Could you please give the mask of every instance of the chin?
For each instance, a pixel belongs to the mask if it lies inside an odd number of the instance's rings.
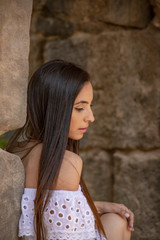
[[[79,136],[73,136],[69,137],[70,139],[75,140],[79,140],[83,138],[83,135]]]

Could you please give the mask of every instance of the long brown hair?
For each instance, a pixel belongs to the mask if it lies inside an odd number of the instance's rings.
[[[38,240],[45,240],[45,232],[43,228],[43,212],[49,199],[49,195],[48,191],[51,187],[56,182],[66,148],[78,154],[79,152],[79,146],[78,141],[74,140],[68,139],[69,128],[74,101],[76,97],[84,85],[84,83],[90,80],[88,73],[77,66],[71,63],[66,62],[62,60],[53,60],[46,63],[39,68],[33,75],[28,85],[27,98],[27,117],[25,125],[15,133],[9,142],[6,148],[10,152],[15,152],[17,147],[22,147],[23,142],[26,143],[31,141],[35,141],[38,143],[43,143],[42,151],[41,155],[36,196],[35,201],[35,213],[36,225],[35,227]],[[81,179],[80,183],[83,192],[91,208],[96,220],[96,226],[99,232],[106,236],[99,216],[87,188],[82,179]],[[28,154],[34,146],[28,150],[27,153]],[[22,141],[18,141],[20,137]]]

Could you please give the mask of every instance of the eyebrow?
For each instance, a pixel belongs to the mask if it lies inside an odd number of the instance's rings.
[[[89,102],[85,101],[80,101],[76,103],[73,105],[77,105],[81,103],[89,104]]]

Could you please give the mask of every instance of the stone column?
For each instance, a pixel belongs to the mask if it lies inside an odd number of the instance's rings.
[[[32,9],[32,0],[7,0],[3,1],[1,0],[0,3],[0,135],[6,132],[23,126],[26,116],[26,93],[28,77],[28,66],[29,44],[29,37],[30,21]],[[0,149],[0,197],[1,201],[0,208],[0,240],[14,240],[18,239],[17,235],[18,231],[18,222],[20,215],[20,201],[24,185],[24,170],[20,159],[16,156]]]

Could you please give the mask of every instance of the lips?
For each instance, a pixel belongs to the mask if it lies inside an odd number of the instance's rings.
[[[83,133],[85,133],[87,130],[87,128],[79,128],[79,130]]]

